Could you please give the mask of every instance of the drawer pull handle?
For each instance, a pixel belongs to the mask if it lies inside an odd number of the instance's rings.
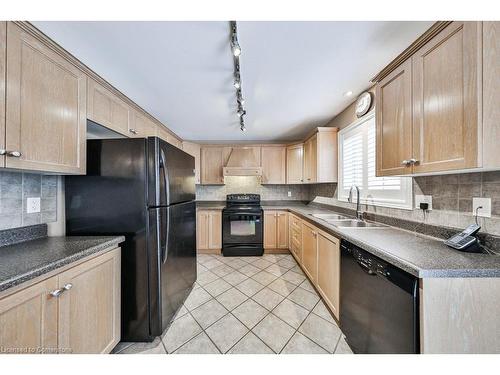
[[[133,134],[137,134],[138,133],[137,130],[133,129],[129,129],[129,132]]]
[[[5,155],[7,151],[4,149],[0,149],[0,155]]]
[[[54,290],[55,291],[50,292],[50,294],[52,297],[56,297],[56,298],[60,296],[63,292],[70,290],[73,286],[71,283],[66,283],[62,288]]]

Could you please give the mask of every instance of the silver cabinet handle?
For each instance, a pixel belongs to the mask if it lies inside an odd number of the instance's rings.
[[[129,129],[129,132],[133,134],[137,134],[137,130],[133,129]]]
[[[0,155],[5,155],[7,151],[4,149],[0,149]]]
[[[401,165],[408,166],[411,164],[410,160],[403,160],[401,163]]]
[[[56,298],[60,296],[63,292],[70,290],[73,286],[71,283],[66,283],[62,288],[58,289],[55,290],[49,293],[52,297],[56,297]]]
[[[10,157],[20,157],[22,155],[21,152],[17,151],[6,151],[6,155]]]
[[[419,163],[419,160],[414,158],[411,158],[409,161],[409,163],[413,165]]]

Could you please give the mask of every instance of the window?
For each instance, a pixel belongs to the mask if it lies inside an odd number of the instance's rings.
[[[410,209],[412,208],[412,177],[376,177],[376,144],[375,140],[376,134],[375,117],[373,112],[339,132],[339,171],[338,200],[347,201],[351,185],[357,185],[360,189],[361,202],[365,204]]]

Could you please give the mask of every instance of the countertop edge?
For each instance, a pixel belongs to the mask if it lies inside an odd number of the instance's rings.
[[[70,264],[91,255],[97,254],[106,250],[110,250],[126,240],[124,236],[117,236],[97,245],[85,249],[69,256],[65,257],[46,265],[34,269],[27,272],[5,280],[0,283],[0,292],[3,292],[13,287],[18,286],[33,279]]]

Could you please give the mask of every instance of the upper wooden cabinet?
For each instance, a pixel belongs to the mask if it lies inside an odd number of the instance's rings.
[[[157,124],[157,136],[162,139],[178,148],[182,149],[182,142],[169,132],[166,127],[165,127],[161,124]]]
[[[94,80],[90,78],[88,80],[88,91],[87,118],[112,130],[124,135],[129,136],[129,125],[131,109],[129,105]]]
[[[303,159],[303,168],[304,182],[309,183],[316,183],[337,182],[338,178],[337,172],[338,168],[337,162],[338,158],[338,151],[337,136],[338,128],[332,127],[318,127],[313,135],[304,142]]]
[[[224,147],[201,147],[201,184],[224,184],[223,170],[224,162]]]
[[[390,74],[379,83],[376,88],[376,96],[377,100],[376,111],[376,119],[377,127],[376,140],[377,156],[376,160],[377,166],[377,175],[382,176],[387,175],[411,173],[411,168],[408,168],[407,162],[402,161],[412,159],[411,151],[412,145],[412,104],[411,81],[412,77],[411,70],[411,61],[407,61]]]
[[[5,144],[6,155],[5,166],[9,168],[65,173],[84,174],[86,153],[87,78],[85,74],[62,56],[12,22],[7,22],[7,66]]]
[[[481,34],[481,22],[454,22],[412,56],[413,82],[413,158],[417,160],[412,164],[414,173],[441,171],[455,169],[466,169],[478,166],[478,138],[479,104],[478,88],[480,84],[481,52],[481,44],[479,38]]]
[[[304,177],[303,173],[304,169],[304,161],[303,157],[304,149],[304,143],[293,145],[287,147],[287,169],[286,180],[287,184],[300,184],[304,182]]]
[[[286,146],[262,146],[261,151],[262,179],[262,184],[286,184]]]
[[[157,136],[157,127],[155,123],[143,113],[137,111],[133,111],[131,115],[131,119],[129,127],[129,136],[134,138],[137,137],[139,138],[151,136]]]
[[[194,143],[186,141],[182,143],[182,149],[189,154],[195,158],[195,182],[196,184],[200,184],[200,166],[201,152],[201,148],[199,144]]]
[[[387,68],[376,77],[377,176],[432,173],[477,168],[495,169],[500,167],[500,158],[496,149],[500,132],[499,112],[497,103],[500,84],[498,22],[441,22],[436,24],[410,47]]]

